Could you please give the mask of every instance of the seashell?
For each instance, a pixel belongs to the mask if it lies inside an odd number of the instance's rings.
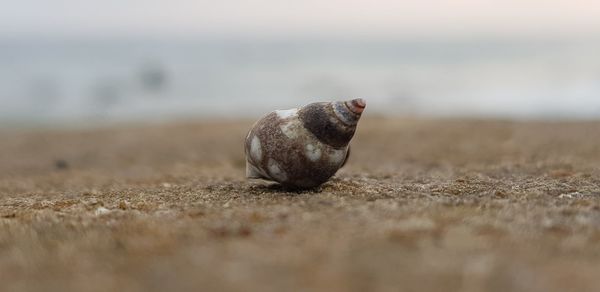
[[[286,110],[279,110],[269,113],[256,122],[247,135],[245,143],[246,165],[246,178],[263,179],[278,182],[284,186],[294,188],[310,188],[318,186],[330,179],[345,163],[349,154],[349,143],[355,132],[357,124],[366,105],[365,101],[359,98],[347,101],[312,103],[302,107]]]

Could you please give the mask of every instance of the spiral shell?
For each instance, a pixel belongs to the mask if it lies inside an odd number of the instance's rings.
[[[245,142],[246,164],[246,177],[251,178],[263,179],[277,182],[287,187],[298,188],[311,188],[320,185],[328,180],[345,164],[349,154],[349,143],[355,132],[357,124],[366,105],[364,99],[354,99],[349,101],[312,103],[300,108],[285,110],[278,110],[268,114],[256,122],[248,134]]]

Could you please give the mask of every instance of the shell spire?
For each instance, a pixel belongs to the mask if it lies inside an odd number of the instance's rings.
[[[343,101],[324,103],[313,103],[301,108],[299,113],[300,119],[303,123],[305,128],[313,134],[320,140],[325,143],[334,147],[342,147],[348,145],[354,134],[357,124],[366,105],[365,101],[359,98],[348,101]]]
[[[349,153],[349,143],[354,135],[357,124],[366,106],[366,102],[362,98],[345,101],[312,103],[298,109],[280,110],[269,113],[255,124],[248,134],[245,145],[246,159],[246,174],[248,178],[260,178],[278,182],[286,186],[298,188],[309,188],[317,186],[325,182],[332,176],[344,165]]]

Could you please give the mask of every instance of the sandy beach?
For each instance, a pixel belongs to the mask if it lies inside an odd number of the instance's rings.
[[[112,127],[82,130],[0,130],[0,290],[7,291],[599,291],[600,279],[600,122],[528,122],[378,118],[365,116],[352,143],[352,155],[346,166],[330,181],[316,190],[289,192],[274,184],[244,179],[243,139],[253,121],[213,121]]]

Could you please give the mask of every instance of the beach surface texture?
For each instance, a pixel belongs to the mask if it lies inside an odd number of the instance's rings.
[[[600,122],[521,122],[470,120],[395,119],[363,117],[352,144],[351,158],[334,178],[317,189],[308,191],[287,191],[270,182],[245,180],[243,141],[253,121],[196,122],[162,125],[126,126],[80,130],[0,130],[0,290],[9,291],[599,291],[600,280]]]

